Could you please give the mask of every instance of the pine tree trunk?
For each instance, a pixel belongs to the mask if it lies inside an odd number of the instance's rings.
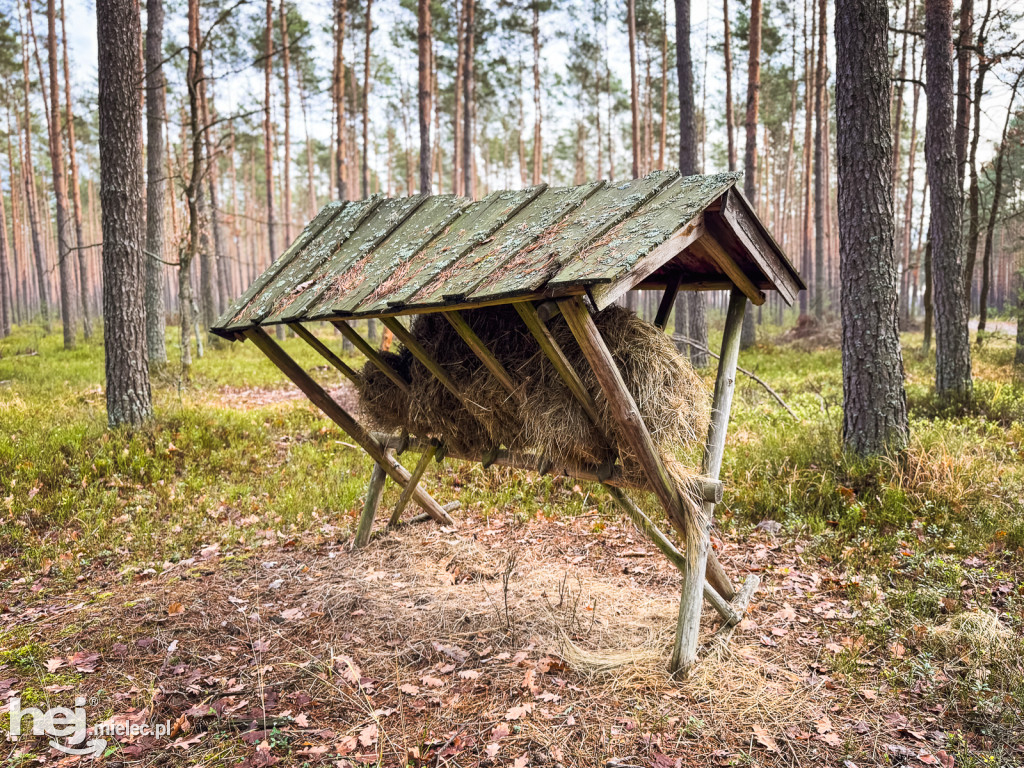
[[[816,29],[815,24],[817,5],[811,3],[811,23],[808,29],[808,8],[805,0],[804,13],[804,74],[805,96],[804,105],[805,117],[803,151],[803,223],[801,242],[801,272],[805,280],[810,283],[812,268],[812,234],[811,230],[812,214],[812,146],[808,139],[812,134],[813,99],[812,94],[814,85],[813,76],[815,53],[812,39]],[[809,307],[808,290],[799,293],[799,311],[801,316],[807,315]]]
[[[98,60],[98,89],[100,188],[102,210],[103,309],[107,413],[110,426],[138,426],[151,419],[153,414],[146,348],[144,296],[145,259],[141,249],[143,241],[142,149],[140,140],[142,119],[138,88],[142,78],[139,69],[141,28],[138,4],[132,0],[96,0]]]
[[[930,0],[926,5],[925,56],[927,74],[926,93],[927,107],[925,153],[931,196],[930,236],[932,253],[933,292],[936,354],[936,389],[941,398],[956,400],[969,398],[972,389],[971,362],[964,283],[963,246],[961,238],[962,190],[957,179],[957,160],[955,144],[953,86],[952,0]]]
[[[147,0],[146,56],[147,190],[146,215],[146,243],[145,298],[147,348],[149,364],[161,366],[167,363],[163,283],[164,235],[166,194],[163,125],[165,118],[163,59],[163,35],[164,15],[163,0]]]
[[[1024,76],[1024,69],[1016,77],[1011,93],[1000,141],[994,161],[995,168],[992,189],[992,202],[985,236],[982,269],[982,280],[979,298],[980,307],[977,334],[977,344],[981,346],[987,323],[988,307],[988,298],[991,280],[991,262],[993,254],[994,234],[1002,195],[1003,177],[1003,170],[1005,155],[1008,150],[1007,137],[1011,119],[1014,113],[1013,106],[1021,81]]]
[[[463,73],[463,97],[462,158],[463,186],[464,194],[472,199],[476,199],[473,141],[474,137],[475,79],[474,67],[475,51],[475,0],[464,0],[465,12],[465,61]]]
[[[750,29],[748,45],[748,84],[745,123],[746,133],[744,171],[744,193],[754,209],[758,210],[758,193],[756,180],[757,160],[757,128],[760,90],[760,69],[762,6],[761,0],[751,0],[750,15]],[[752,307],[748,304],[744,316],[741,334],[740,349],[748,349],[756,343],[756,334]]]
[[[630,73],[631,119],[632,178],[640,177],[640,137],[639,114],[639,100],[637,70],[637,52],[636,15],[635,0],[627,0],[627,15]],[[534,183],[538,183],[536,177]]]
[[[82,313],[84,337],[88,341],[92,336],[92,324],[89,295],[88,253],[83,235],[80,184],[70,84],[70,67],[68,53],[64,0],[61,0],[61,24],[65,94],[66,127],[68,138],[70,166],[71,196],[73,208],[75,240],[79,282],[79,301]]]
[[[731,31],[728,0],[723,0],[724,38],[725,100],[725,119],[727,139],[727,149],[728,171],[735,171],[737,158],[736,152],[734,127],[735,123],[732,87],[732,74]]]
[[[535,186],[541,182],[543,161],[542,152],[542,121],[541,98],[540,57],[539,26],[539,0],[533,0],[533,23],[531,29],[534,59],[533,69],[534,85],[533,89],[535,114],[533,141],[533,165],[532,182]],[[473,2],[473,0],[464,0],[464,2]]]
[[[462,163],[463,87],[465,56],[465,26],[466,0],[462,0],[461,4],[457,4],[457,36],[455,77],[453,87],[454,112],[452,122],[453,146],[453,161],[452,166],[453,190],[455,194],[461,196],[466,194],[463,185]]]
[[[12,329],[13,297],[8,241],[5,208],[2,190],[2,178],[0,178],[0,338],[4,338],[10,335]]]
[[[958,72],[957,77],[957,86],[955,136],[956,177],[959,191],[963,189],[970,129],[970,103],[971,47],[973,31],[973,0],[961,0],[959,18],[959,35],[957,40],[956,55]]]
[[[844,382],[844,442],[847,448],[862,456],[904,450],[909,432],[897,310],[894,208],[891,180],[892,140],[890,125],[890,74],[888,56],[888,12],[885,0],[837,0],[835,25],[837,61],[837,166],[839,177],[839,209],[843,378]]]
[[[335,56],[333,74],[333,86],[334,110],[336,122],[335,137],[335,179],[338,200],[347,200],[346,176],[345,171],[347,159],[346,122],[345,110],[344,43],[346,32],[347,0],[335,0],[335,18],[334,22],[335,42]],[[266,110],[269,116],[269,85],[268,87]],[[268,39],[267,47],[269,56],[270,43]]]
[[[819,25],[819,46],[815,84],[814,184],[815,206],[815,259],[813,304],[816,319],[823,320],[824,314],[825,282],[825,217],[827,206],[825,175],[825,154],[827,150],[827,124],[828,118],[825,105],[827,19],[827,0],[820,0],[818,19]],[[889,163],[891,167],[892,158],[890,154]],[[888,196],[891,204],[892,195]]]
[[[284,150],[282,182],[282,219],[286,248],[292,241],[292,219],[293,215],[291,173],[292,160],[291,149],[291,99],[290,44],[286,1],[281,0],[279,8],[279,18],[282,40],[282,79],[284,122],[283,128]],[[211,202],[214,213],[214,230],[216,239],[216,205],[211,192]],[[369,14],[369,3],[366,12]],[[214,160],[211,155],[210,162]]]
[[[968,155],[967,168],[969,180],[968,205],[968,221],[967,244],[964,261],[964,288],[967,311],[970,316],[972,289],[980,231],[980,187],[977,166],[977,152],[980,138],[982,114],[981,105],[984,89],[984,82],[989,66],[982,53],[974,82],[973,113],[974,130],[972,134]],[[978,40],[979,47],[984,46],[984,31],[987,19],[982,24]]]
[[[38,291],[39,309],[44,329],[47,334],[51,331],[48,282],[36,194],[31,148],[32,140],[30,92],[29,57],[27,43],[27,37],[22,29],[23,96],[24,110],[23,116],[24,138],[24,147],[21,164],[23,181],[25,189],[25,206],[28,211],[34,259],[36,286]]]
[[[417,31],[418,53],[418,80],[419,90],[418,95],[420,142],[420,154],[419,161],[421,194],[431,194],[431,165],[432,161],[430,127],[432,104],[432,25],[430,4],[429,0],[418,0],[418,26]]]
[[[659,170],[665,170],[667,133],[668,74],[667,67],[668,33],[667,0],[663,0],[663,30],[661,56],[661,104],[659,150],[658,166]],[[598,165],[600,165],[600,139],[598,145]],[[598,135],[600,138],[599,122],[598,118]]]
[[[215,147],[217,143],[213,125],[212,110],[210,106],[212,97],[208,96],[207,85],[212,81],[212,77],[204,80],[201,88],[202,124],[207,128],[203,131],[206,159],[205,165],[209,210],[205,218],[208,224],[207,233],[212,232],[213,240],[213,248],[209,265],[210,280],[208,310],[203,319],[203,325],[208,329],[213,325],[217,317],[231,301],[227,284],[227,261],[222,228],[222,213],[219,201],[218,161]],[[210,334],[209,340],[214,343],[219,343],[219,337]],[[286,220],[286,239],[290,229]],[[215,282],[216,292],[212,289]],[[290,200],[290,194],[285,198]]]
[[[372,19],[371,14],[372,0],[366,0],[365,17],[365,41],[362,98],[362,142],[363,146],[361,176],[362,198],[369,197],[369,118],[368,109],[369,105],[371,38],[372,32]]]

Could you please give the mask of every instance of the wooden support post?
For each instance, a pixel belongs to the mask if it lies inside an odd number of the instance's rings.
[[[765,302],[766,296],[761,290],[757,288],[732,257],[710,233],[704,233],[699,239],[695,241],[692,247],[699,252],[706,255],[714,261],[739,290],[756,305],[760,305]]]
[[[342,373],[356,386],[361,386],[362,382],[361,376],[344,362],[319,339],[300,323],[296,322],[287,324],[298,336],[304,340],[319,353],[332,365]]]
[[[333,325],[383,373],[404,392],[409,393],[409,384],[395,369],[384,360],[377,350],[365,340],[350,326],[344,321],[331,321]]]
[[[513,305],[531,333],[562,379],[581,404],[592,423],[597,424],[599,420],[597,407],[589,392],[573,368],[547,327],[538,315],[532,302],[515,302]]]
[[[677,678],[686,677],[696,661],[701,609],[701,587],[706,575],[710,581],[711,574],[706,569],[711,551],[710,534],[714,505],[706,501],[699,526],[692,526],[686,538],[687,566],[680,603],[676,635],[670,666],[670,673]],[[705,474],[716,479],[720,472],[735,383],[743,315],[746,307],[747,297],[741,289],[735,288],[731,293],[724,330],[721,354],[715,385],[708,439],[705,449],[702,469]]]
[[[680,282],[680,275],[677,273],[670,277],[658,308],[654,324],[659,330],[664,330],[673,307],[678,293]]]
[[[396,458],[387,453],[383,445],[377,440],[344,409],[314,380],[260,327],[246,329],[245,334],[306,396],[315,405],[337,424],[379,464],[393,481],[403,489],[408,485],[411,477],[407,469],[400,464]],[[435,500],[416,483],[413,492],[413,499],[437,522],[447,525],[455,525],[454,521]]]
[[[435,360],[430,355],[407,329],[394,317],[382,317],[381,321],[394,335],[443,385],[466,406],[466,401],[461,391],[443,367]]]
[[[451,311],[442,313],[451,324],[459,335],[476,355],[487,369],[504,388],[511,394],[515,395],[517,390],[511,377],[502,364],[457,311]]]
[[[364,505],[353,544],[353,548],[360,548],[365,546],[369,541],[375,515],[378,508],[387,476],[385,471],[379,463],[375,463],[373,469],[367,490]],[[407,485],[406,490],[411,486]]]
[[[680,572],[686,573],[686,559],[668,538],[624,492],[617,488],[605,485],[612,497],[627,514],[638,530],[650,539],[655,545]],[[721,616],[728,627],[735,624],[741,619],[732,606],[717,593],[705,580],[703,586],[703,595]]]
[[[688,537],[687,517],[699,518],[703,513],[702,509],[689,509],[664,465],[658,447],[651,436],[613,358],[587,309],[578,297],[570,297],[559,302],[562,312],[591,367],[611,408],[611,412],[623,437],[630,443],[630,447],[643,468],[652,487],[665,509],[670,521],[684,537]],[[727,578],[719,578],[720,571],[713,577],[709,571],[708,581],[724,599],[731,600],[735,593]]]
[[[431,443],[423,452],[413,472],[409,483],[402,492],[388,523],[389,528],[395,527],[399,522],[403,513],[411,498],[412,494],[410,489],[417,487],[426,469],[437,450],[437,446]]]

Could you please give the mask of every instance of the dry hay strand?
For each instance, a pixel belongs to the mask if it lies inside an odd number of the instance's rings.
[[[516,382],[515,392],[507,392],[439,313],[418,315],[411,324],[411,333],[458,385],[466,406],[405,350],[400,354],[410,385],[410,394],[404,397],[395,384],[367,364],[360,393],[363,410],[380,428],[390,431],[402,428],[421,438],[436,437],[467,453],[480,455],[495,446],[534,451],[554,461],[571,465],[599,465],[618,457],[626,480],[645,487],[647,477],[619,431],[596,377],[563,318],[557,316],[548,327],[598,407],[598,423],[594,425],[512,308],[502,306],[462,312],[464,318]],[[695,474],[675,458],[676,451],[695,445],[706,435],[710,416],[710,390],[666,335],[625,308],[612,306],[596,315],[594,319],[650,432],[666,458],[666,464],[684,494],[696,500]],[[381,389],[395,390],[385,396]]]
[[[966,611],[954,616],[944,624],[930,630],[928,638],[933,646],[949,659],[960,659],[974,664],[1001,658],[1010,649],[1013,635],[994,614],[984,611]]]

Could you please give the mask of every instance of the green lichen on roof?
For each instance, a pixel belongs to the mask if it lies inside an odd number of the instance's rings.
[[[254,325],[407,312],[456,304],[468,305],[544,295],[563,295],[627,276],[637,262],[693,220],[738,182],[739,174],[682,177],[676,172],[657,171],[645,177],[620,183],[596,182],[568,188],[532,187],[524,190],[495,192],[476,202],[447,195],[387,199],[377,196],[361,201],[328,203],[278,260],[219,318],[213,329],[228,335]]]

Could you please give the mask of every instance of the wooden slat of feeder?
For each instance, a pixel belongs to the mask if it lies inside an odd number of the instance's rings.
[[[377,350],[364,339],[345,321],[332,321],[333,325],[386,376],[404,392],[409,393],[409,382],[384,359]]]
[[[665,535],[624,492],[614,486],[605,486],[609,493],[630,518],[638,530],[650,539],[655,545],[680,572],[686,574],[686,558]],[[702,579],[703,585],[703,596],[722,617],[727,627],[738,623],[741,617],[730,603],[720,596],[708,582]]]
[[[520,296],[540,289],[563,265],[573,259],[592,242],[604,235],[664,187],[679,177],[679,172],[656,172],[656,173],[615,185],[606,185],[588,199],[554,232],[542,236],[537,247],[522,251],[502,266],[468,297],[472,300],[482,301]]]
[[[348,434],[375,461],[380,464],[391,479],[403,489],[409,484],[411,473],[387,452],[382,444],[378,441],[343,408],[307,373],[291,359],[285,351],[260,327],[246,329],[245,334],[306,396],[315,405]],[[414,500],[435,520],[446,525],[455,525],[454,521],[436,501],[417,484],[413,493]]]
[[[618,488],[647,491],[647,489],[625,479],[619,466],[612,467],[610,475],[602,476],[600,466],[573,464],[565,462],[551,462],[545,467],[541,467],[541,457],[531,453],[501,449],[491,458],[494,465],[547,474],[556,477],[566,477],[589,482],[596,482]],[[400,447],[425,449],[431,443],[412,437],[403,442],[402,438],[374,433],[375,438],[387,447],[395,449]],[[703,479],[698,483],[704,501],[719,503],[723,496],[723,489],[719,480]],[[455,459],[481,463],[483,457],[463,452],[451,446],[446,446],[446,456]]]
[[[468,409],[466,400],[460,388],[451,378],[447,372],[422,346],[415,338],[396,318],[382,318],[382,322],[409,351],[422,364]]]
[[[704,233],[692,246],[694,251],[704,255],[709,259],[715,262],[729,278],[733,284],[741,290],[750,301],[756,305],[762,305],[766,299],[765,295],[742,270],[736,262],[710,233]]]
[[[404,511],[412,497],[412,491],[419,483],[427,467],[437,452],[437,446],[432,444],[424,450],[413,471],[410,481],[403,490],[387,525],[390,529],[398,525]]]
[[[412,197],[381,200],[365,217],[357,228],[339,246],[335,245],[330,257],[322,262],[310,276],[277,302],[274,313],[266,318],[266,324],[310,319],[313,310],[321,301],[330,300],[340,278],[358,261],[366,256],[424,202],[425,196]]]
[[[587,389],[547,327],[541,320],[532,302],[515,302],[514,306],[527,327],[563,381],[581,405],[592,423],[597,424],[599,420],[597,406]]]
[[[680,282],[680,276],[676,274],[671,277],[669,282],[666,286],[656,314],[654,325],[659,329],[664,330],[678,294]]]
[[[710,203],[736,182],[738,175],[732,172],[710,176],[692,176],[682,178],[661,192],[613,229],[604,237],[584,250],[579,257],[566,265],[547,285],[552,289],[569,284],[595,284],[612,281],[626,272],[631,272],[635,265],[652,250],[685,226]]]
[[[217,321],[216,326],[231,329],[240,329],[251,325],[248,319],[252,312],[250,305],[264,290],[272,282],[276,284],[279,276],[304,249],[345,209],[358,204],[339,202],[332,202],[323,207],[306,226],[296,239],[274,263],[269,269],[262,273]]]
[[[590,290],[593,301],[598,310],[608,307],[653,272],[680,254],[694,243],[706,235],[703,219],[703,212],[700,212],[682,228],[674,233],[635,263],[630,270],[608,283],[593,285]]]
[[[592,369],[611,408],[611,412],[622,436],[627,441],[666,511],[670,521],[684,537],[688,535],[684,502],[664,465],[657,447],[592,317],[579,298],[575,297],[559,301],[564,317]],[[727,579],[721,579],[719,573],[709,573],[709,582],[727,601],[735,595]]]
[[[464,341],[487,369],[510,394],[516,394],[515,385],[510,375],[501,363],[460,314],[457,310],[443,313],[445,317]]]
[[[300,323],[290,323],[289,327],[332,365],[343,374],[357,387],[362,385],[362,377],[342,360],[319,339]]]
[[[710,543],[710,532],[715,504],[705,503],[702,518],[698,523],[700,530],[689,530],[686,539],[686,552],[687,564],[680,603],[675,643],[669,669],[673,675],[685,677],[695,662],[701,615],[701,597],[700,584],[706,578],[710,581],[718,576],[708,565],[714,561]],[[730,295],[714,392],[711,421],[702,466],[703,473],[717,480],[720,470],[734,389],[743,317],[746,309],[747,297],[738,288],[734,288]],[[725,597],[731,600],[736,596],[731,592]]]
[[[380,503],[387,475],[379,463],[375,462],[373,468],[357,530],[353,543],[353,548],[361,548],[369,542],[375,515]]]
[[[729,225],[737,238],[788,304],[792,304],[803,286],[798,277],[781,263],[778,254],[785,258],[781,248],[754,215],[749,203],[743,196],[740,190],[733,188],[728,191],[719,212],[722,219]]]
[[[415,267],[388,284],[386,306],[393,307],[409,304],[418,305],[417,296],[456,262],[489,237],[546,189],[546,185],[541,184],[524,190],[495,192],[469,208],[464,215],[454,222],[447,237],[439,238],[428,245],[417,258]]]
[[[462,212],[468,203],[466,199],[451,195],[438,195],[429,198],[410,216],[366,259],[352,268],[353,274],[344,276],[349,283],[341,297],[321,314],[344,315],[354,313],[366,298],[374,294],[384,279],[393,274],[417,254],[432,240],[443,232]]]
[[[454,263],[443,275],[443,280],[437,280],[417,295],[416,303],[421,306],[446,304],[462,300],[515,254],[528,249],[553,225],[562,221],[600,187],[599,182],[574,187],[548,188],[507,222],[486,241]]]

